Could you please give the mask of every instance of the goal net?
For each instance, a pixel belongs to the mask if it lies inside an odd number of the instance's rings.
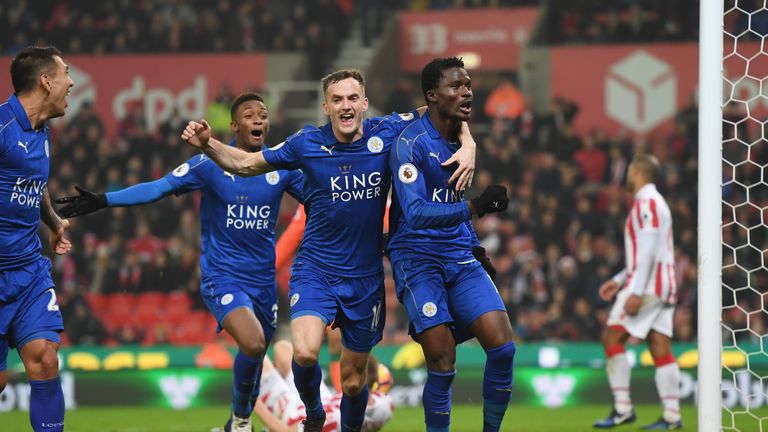
[[[768,431],[768,408],[768,383],[768,238],[768,127],[768,54],[765,37],[768,32],[768,6],[766,0],[701,0],[700,94],[699,237],[700,246],[699,309],[699,430]]]

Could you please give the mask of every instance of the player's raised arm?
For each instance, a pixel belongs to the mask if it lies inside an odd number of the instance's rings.
[[[203,119],[200,122],[190,121],[183,132],[181,136],[188,144],[203,151],[207,156],[223,169],[234,174],[244,177],[259,175],[275,170],[276,169],[266,162],[261,152],[251,153],[245,151],[225,144],[217,140],[211,136],[211,131],[207,121]]]

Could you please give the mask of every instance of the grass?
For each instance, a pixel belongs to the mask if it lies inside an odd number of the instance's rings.
[[[176,411],[162,408],[138,407],[81,408],[66,413],[66,432],[208,432],[212,427],[221,426],[225,420],[228,412],[228,406],[215,406]],[[541,407],[510,405],[501,431],[530,432],[569,431],[594,431],[591,426],[592,422],[607,415],[611,407],[603,405],[582,405],[552,410]],[[482,431],[482,409],[480,405],[461,404],[453,407],[451,431],[469,432]],[[420,408],[400,408],[395,410],[394,418],[382,431],[410,432],[423,431],[423,415]],[[28,413],[15,411],[0,415],[0,431],[29,431]],[[636,425],[619,427],[613,430],[624,432],[639,430],[639,426],[655,421],[660,416],[660,407],[656,405],[636,406],[638,417]],[[682,411],[686,431],[697,431],[696,410],[692,405],[684,405]],[[759,427],[751,423],[736,423],[745,431],[759,431]],[[751,419],[744,417],[745,422]],[[259,432],[260,428],[254,427]]]

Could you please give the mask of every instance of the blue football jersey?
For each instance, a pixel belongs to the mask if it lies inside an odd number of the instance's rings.
[[[11,269],[23,266],[41,253],[41,244],[37,231],[40,221],[40,206],[49,175],[50,131],[46,125],[34,131],[26,114],[15,94],[12,94],[5,104],[0,105],[0,271]]]
[[[305,233],[294,263],[311,266],[319,271],[343,277],[364,277],[382,272],[382,252],[381,248],[383,219],[391,178],[388,164],[390,147],[403,128],[415,119],[414,112],[367,119],[363,121],[363,138],[351,143],[341,143],[334,137],[330,122],[321,127],[307,126],[289,138],[282,144],[264,152],[265,160],[274,167],[292,169],[301,168],[305,176],[305,207],[307,218]]]
[[[244,283],[254,287],[273,287],[275,275],[275,226],[283,193],[286,191],[302,202],[303,177],[300,171],[280,170],[253,177],[240,177],[224,171],[204,155],[197,155],[165,176],[176,195],[195,190],[202,190],[200,214],[202,249],[200,261],[203,285],[209,282],[229,282]]]
[[[393,260],[422,256],[436,257],[443,261],[458,262],[473,259],[471,247],[479,244],[471,222],[471,214],[462,192],[457,192],[453,184],[447,184],[456,167],[443,167],[441,163],[450,158],[458,149],[458,143],[450,143],[441,137],[426,114],[417,121],[412,123],[401,133],[390,156],[390,165],[394,178],[394,189],[390,215],[390,238],[388,249]]]

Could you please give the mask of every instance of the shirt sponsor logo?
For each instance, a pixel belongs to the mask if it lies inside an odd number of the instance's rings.
[[[463,201],[463,192],[458,192],[454,189],[450,188],[435,188],[432,192],[432,202],[451,203]]]
[[[332,201],[338,201],[347,202],[355,200],[365,200],[377,198],[381,196],[382,173],[376,171],[369,173],[364,173],[356,175],[351,173],[352,165],[343,165],[338,167],[341,175],[330,177],[330,186]]]
[[[176,177],[181,177],[185,175],[189,172],[190,167],[188,163],[184,163],[172,171],[172,175]]]
[[[236,204],[227,204],[227,212],[226,227],[236,229],[255,229],[260,230],[269,228],[269,220],[271,213],[271,206],[267,205],[260,206],[258,205]]]
[[[35,180],[27,178],[17,178],[17,179],[12,189],[9,202],[18,204],[19,206],[28,207],[39,208],[43,192],[47,183],[46,181],[40,180]]]
[[[416,181],[418,177],[418,171],[414,165],[410,163],[402,164],[398,170],[398,177],[401,182],[406,184],[410,184]]]

